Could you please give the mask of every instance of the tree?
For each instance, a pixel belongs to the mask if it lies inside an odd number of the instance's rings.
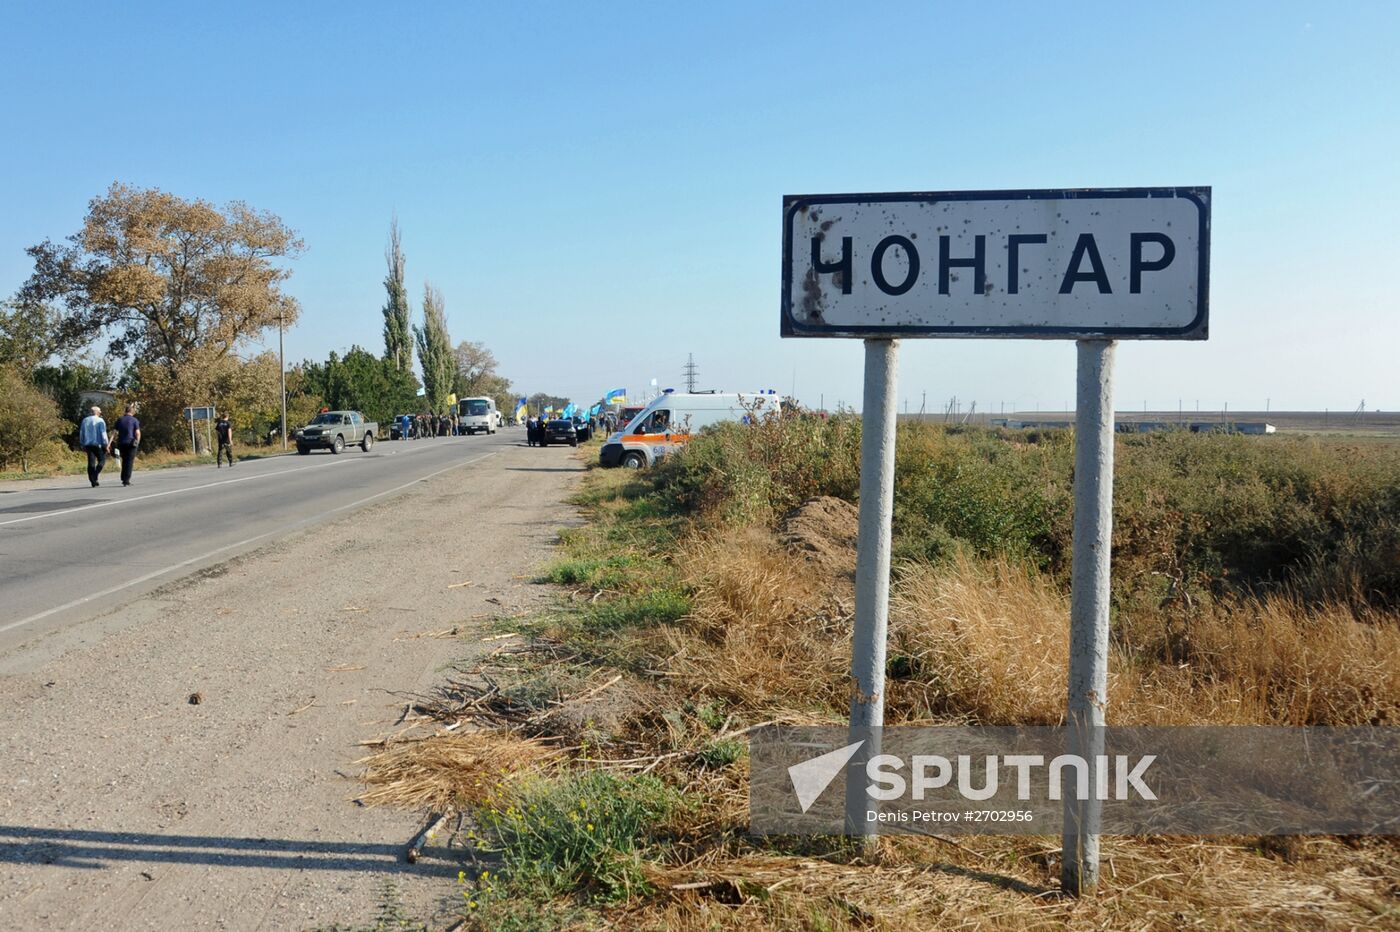
[[[18,461],[23,471],[27,472],[36,455],[59,447],[55,441],[71,427],[70,423],[59,417],[56,402],[11,366],[0,366],[0,465],[7,467],[13,461]]]
[[[338,410],[359,410],[369,418],[385,425],[395,415],[418,410],[417,382],[411,372],[398,370],[390,359],[381,358],[358,346],[354,346],[342,357],[332,352],[325,364],[306,363],[301,367],[306,393],[320,396],[326,406]]]
[[[48,362],[56,355],[67,355],[73,347],[62,335],[62,320],[58,310],[39,301],[14,300],[0,303],[0,364],[11,365],[22,373],[29,373]]]
[[[444,414],[448,405],[448,395],[452,392],[456,366],[447,325],[444,301],[441,292],[430,284],[425,284],[423,304],[423,326],[414,328],[425,393],[430,411]]]
[[[310,370],[315,364],[303,363],[289,368],[286,374],[287,398],[287,420],[289,433],[297,426],[308,424],[322,407],[326,406],[325,401],[312,381]]]
[[[107,336],[109,355],[136,361],[145,389],[167,394],[143,398],[150,433],[169,436],[180,431],[180,409],[185,403],[206,401],[212,388],[210,378],[224,359],[272,327],[296,321],[299,304],[280,289],[290,272],[275,263],[299,255],[304,244],[274,215],[235,201],[220,211],[203,200],[185,200],[157,189],[139,189],[115,182],[105,194],[92,200],[82,229],[64,245],[46,241],[27,250],[36,265],[20,296],[22,301],[61,304],[60,334],[65,340],[85,345]]]
[[[555,396],[544,393],[535,393],[527,399],[529,409],[532,414],[537,414],[546,407],[553,407],[556,411],[561,410],[569,404],[569,399],[565,397]]]
[[[30,372],[29,377],[35,387],[42,391],[54,401],[61,417],[79,419],[86,414],[82,402],[83,392],[112,389],[117,384],[117,377],[111,365],[104,360],[95,360],[88,358],[80,358],[53,365],[42,365]]]
[[[387,293],[386,303],[382,311],[384,318],[385,357],[392,361],[399,370],[410,369],[412,361],[411,312],[404,282],[405,259],[401,246],[400,230],[395,217],[391,223],[389,248],[385,251],[388,273],[384,282]]]
[[[454,381],[454,391],[460,397],[464,397],[489,394],[485,389],[488,380],[496,376],[497,361],[492,353],[484,344],[465,341],[461,341],[454,351],[455,376]]]
[[[210,399],[220,413],[229,415],[234,429],[253,433],[257,438],[263,438],[271,426],[280,424],[280,375],[278,355],[274,352],[267,351],[245,361],[236,357],[228,357],[212,382]]]
[[[497,373],[497,361],[489,349],[482,343],[464,341],[459,343],[454,351],[456,371],[454,382],[454,391],[459,398],[482,396],[492,398],[501,412],[513,415],[516,399],[513,394],[510,380]]]
[[[512,416],[515,410],[517,398],[513,392],[511,382],[503,376],[494,374],[489,376],[480,383],[477,394],[492,398],[496,404],[498,410],[507,416]]]

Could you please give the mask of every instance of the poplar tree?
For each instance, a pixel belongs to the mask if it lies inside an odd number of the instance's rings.
[[[404,282],[405,259],[401,246],[401,236],[396,216],[391,223],[389,245],[385,252],[388,272],[384,282],[387,294],[386,304],[382,310],[384,323],[385,358],[401,371],[412,368],[411,312]]]
[[[440,291],[429,283],[425,283],[423,303],[423,326],[414,328],[425,394],[430,409],[436,413],[445,413],[456,374],[456,362],[447,325],[444,300]]]

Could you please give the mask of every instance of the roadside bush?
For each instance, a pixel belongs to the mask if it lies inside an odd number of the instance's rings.
[[[808,498],[828,495],[855,501],[859,488],[860,421],[847,413],[824,418],[805,415],[763,416],[750,424],[724,423],[705,429],[681,454],[662,462],[658,480],[666,501],[679,511],[735,524],[772,522]]]
[[[12,367],[0,367],[0,469],[18,466],[26,473],[33,467],[50,465],[62,456],[62,446],[58,441],[59,436],[67,432],[71,424],[59,416],[57,406],[53,400]]]
[[[900,431],[897,447],[895,503],[896,555],[905,559],[946,560],[961,549],[983,557],[1005,557],[1043,569],[1057,569],[1067,563],[1070,514],[1068,471],[1073,451],[1066,438],[1035,444],[1021,443],[979,430],[952,431],[915,423]]]
[[[1341,598],[1354,604],[1400,605],[1400,443],[1351,444],[1307,438],[1267,438],[1182,432],[1119,439],[1113,555],[1120,588],[1164,590],[1166,596],[1199,592],[1217,596],[1286,589],[1314,603]]]

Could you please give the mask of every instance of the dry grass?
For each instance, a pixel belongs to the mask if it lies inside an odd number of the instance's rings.
[[[983,564],[961,556],[947,568],[917,567],[898,580],[892,599],[892,653],[903,666],[900,689],[909,699],[908,718],[950,718],[981,724],[1058,724],[1064,716],[1068,659],[1068,602],[1046,577],[1033,577],[1002,562]],[[1119,678],[1113,677],[1110,696],[1112,702]],[[1110,670],[1121,669],[1122,662],[1110,663]]]
[[[504,731],[479,731],[465,734],[438,735],[422,740],[389,745],[386,749],[357,762],[365,765],[363,780],[369,789],[357,800],[364,804],[443,812],[471,805],[482,805],[500,794],[502,784],[534,770],[558,752],[537,741],[523,738]]]
[[[1400,919],[1393,881],[1400,863],[1395,847],[1382,841],[1351,846],[1329,839],[1291,840],[1287,862],[1250,840],[1104,839],[1104,877],[1097,897],[1078,900],[1058,894],[1056,844],[1041,838],[967,838],[954,847],[940,840],[905,836],[884,838],[873,863],[748,851],[714,863],[676,868],[651,867],[650,880],[669,897],[648,902],[627,914],[624,926],[661,929],[761,928],[900,929],[943,928],[994,929],[1176,929],[1187,925],[1213,929],[1268,928],[1303,929],[1385,927]]]
[[[1340,603],[1310,609],[1291,599],[1278,597],[1231,606],[1216,606],[1186,624],[1180,640],[1178,669],[1190,672],[1193,701],[1172,710],[1172,721],[1306,725],[1392,725],[1400,723],[1400,616],[1378,612],[1360,613]]]
[[[639,838],[635,851],[651,892],[589,914],[600,924],[645,929],[925,929],[1400,928],[1400,847],[1394,839],[1104,838],[1104,876],[1096,896],[1078,901],[1058,894],[1058,840],[1035,837],[884,838],[870,863],[839,839],[758,839],[747,836],[747,761],[717,767],[705,760],[705,746],[758,721],[841,722],[846,714],[852,605],[848,581],[830,565],[788,549],[768,530],[719,527],[664,549],[675,561],[659,573],[644,542],[635,544],[636,564],[599,570],[600,561],[617,561],[614,521],[626,522],[631,504],[602,501],[595,538],[574,538],[580,624],[555,626],[576,647],[573,664],[593,655],[599,668],[587,682],[649,682],[645,701],[608,726],[616,740],[589,744],[587,767],[661,777],[692,803],[675,811],[661,832]],[[1393,724],[1400,713],[1400,617],[1335,605],[1318,607],[1278,598],[1135,609],[1115,616],[1108,719],[1117,724]],[[906,568],[894,586],[887,717],[890,722],[1053,724],[1063,715],[1069,600],[1052,580],[1004,562],[960,558],[943,565]],[[370,798],[428,807],[484,801],[478,793],[542,763],[549,752],[538,743],[499,733],[397,747],[370,759]],[[594,603],[680,583],[688,594],[690,613],[650,625],[589,628]],[[559,669],[570,685],[558,695],[590,695],[577,672]],[[551,909],[569,898],[561,894],[545,899]]]
[[[1115,617],[1115,642],[1110,659],[1109,720],[1121,724],[1379,725],[1400,722],[1400,619],[1391,613],[1361,612],[1340,603],[1317,608],[1278,595],[1261,600],[1200,605],[1188,619],[1163,611]],[[896,583],[892,603],[888,713],[890,722],[938,721],[995,725],[1060,723],[1065,710],[1069,600],[1049,579],[1004,563],[962,558],[942,567],[920,566],[907,570]],[[682,557],[682,570],[692,593],[693,612],[682,624],[665,630],[668,671],[685,679],[696,693],[719,698],[758,715],[789,713],[839,717],[846,712],[851,610],[849,595],[817,566],[785,551],[767,532],[750,529],[715,536]]]
[[[839,714],[846,708],[847,643],[850,629],[850,601],[829,591],[829,579],[820,568],[789,555],[764,531],[731,531],[696,546],[683,556],[682,574],[692,593],[692,610],[684,625],[668,631],[671,654],[670,671],[686,679],[697,694],[716,697],[751,712],[798,711]]]

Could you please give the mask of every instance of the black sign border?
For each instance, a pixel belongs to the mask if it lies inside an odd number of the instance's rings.
[[[927,337],[1067,339],[1166,339],[1203,340],[1208,338],[1211,186],[1087,189],[1047,189],[804,195],[784,195],[781,328],[781,337],[827,337],[887,338]],[[1189,324],[1172,328],[1125,327],[1091,328],[1044,326],[937,327],[908,325],[829,326],[798,323],[792,316],[792,222],[798,210],[815,205],[866,203],[902,203],[993,200],[1072,200],[1124,198],[1185,198],[1198,206],[1200,253],[1197,314]]]

